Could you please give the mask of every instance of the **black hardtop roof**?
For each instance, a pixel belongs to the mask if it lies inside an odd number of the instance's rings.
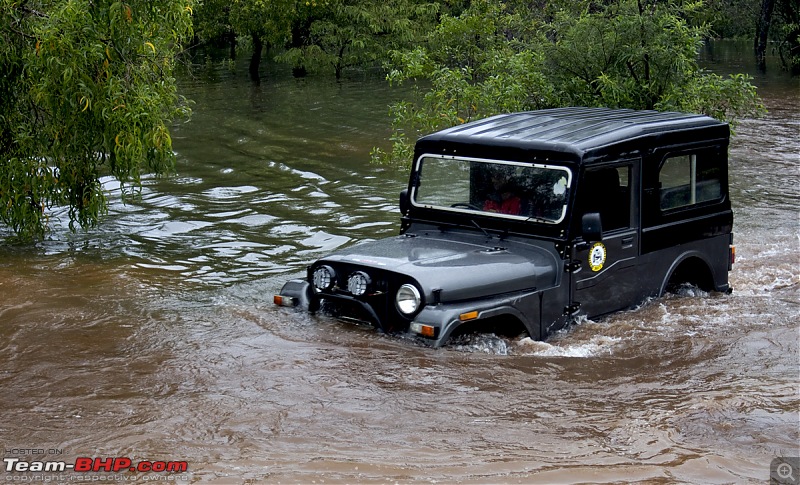
[[[576,108],[572,107],[503,114],[455,126],[423,137],[417,143],[417,155],[424,153],[443,153],[436,149],[437,145],[479,145],[570,154],[579,158],[591,151],[627,143],[650,136],[679,134],[681,141],[688,142],[694,141],[688,132],[702,130],[704,134],[695,136],[697,140],[729,137],[729,128],[727,124],[704,115],[670,112],[601,108]]]

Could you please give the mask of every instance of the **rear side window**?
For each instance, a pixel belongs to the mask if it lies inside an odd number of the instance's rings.
[[[722,183],[724,158],[718,155],[718,151],[714,149],[706,149],[688,153],[670,154],[663,163],[659,172],[659,185],[660,207],[662,211],[686,207],[706,202],[717,201],[722,198]]]

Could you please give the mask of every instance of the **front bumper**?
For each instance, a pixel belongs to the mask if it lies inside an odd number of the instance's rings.
[[[381,293],[358,297],[339,292],[316,293],[312,286],[308,281],[301,279],[295,279],[285,283],[279,294],[273,298],[276,305],[295,307],[312,312],[319,310],[323,299],[341,309],[340,316],[365,321],[386,332],[402,330],[407,329],[408,321],[401,318],[392,318],[387,314],[388,300],[388,295]]]
[[[426,305],[410,320],[403,319],[399,321],[378,314],[384,312],[385,301],[380,303],[376,309],[370,302],[370,297],[360,299],[344,294],[328,293],[317,295],[307,281],[300,279],[288,281],[283,287],[275,302],[283,306],[293,306],[313,312],[320,308],[321,299],[359,310],[356,314],[345,311],[340,315],[366,321],[386,332],[408,331],[423,338],[427,344],[436,347],[442,346],[459,326],[473,321],[503,316],[516,318],[528,328],[532,328],[527,319],[513,304],[520,297],[511,298],[507,296],[485,299],[477,302],[471,301],[443,304]]]
[[[318,310],[319,306],[319,300],[314,294],[313,290],[306,280],[302,279],[294,279],[286,282],[283,286],[279,294],[274,296],[273,302],[277,305],[282,306],[297,307],[307,311],[314,312]]]

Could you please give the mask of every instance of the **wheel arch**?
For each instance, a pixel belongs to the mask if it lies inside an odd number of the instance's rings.
[[[716,278],[713,271],[713,266],[699,251],[689,251],[682,254],[674,260],[667,272],[662,282],[659,292],[659,297],[671,288],[683,283],[688,283],[693,284],[705,291],[713,291],[716,287]]]
[[[510,313],[505,313],[486,318],[482,318],[465,322],[453,329],[450,335],[450,338],[469,333],[492,333],[509,337],[513,337],[522,333],[530,334],[530,331],[517,316]]]
[[[445,332],[440,338],[442,343],[454,337],[469,333],[494,333],[513,337],[524,332],[533,338],[538,340],[538,321],[536,326],[520,311],[509,304],[481,311],[479,318],[465,321],[449,326]]]

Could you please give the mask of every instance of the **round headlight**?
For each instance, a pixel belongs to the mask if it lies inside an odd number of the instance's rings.
[[[333,285],[335,278],[335,273],[331,267],[327,266],[319,266],[313,273],[313,284],[316,290],[320,291],[330,289]]]
[[[410,284],[404,284],[399,289],[396,295],[396,305],[398,310],[405,315],[409,315],[417,311],[421,302],[420,294],[416,287]]]
[[[360,296],[365,294],[371,281],[370,277],[366,273],[358,271],[349,276],[348,281],[348,291],[352,294],[356,296]]]

